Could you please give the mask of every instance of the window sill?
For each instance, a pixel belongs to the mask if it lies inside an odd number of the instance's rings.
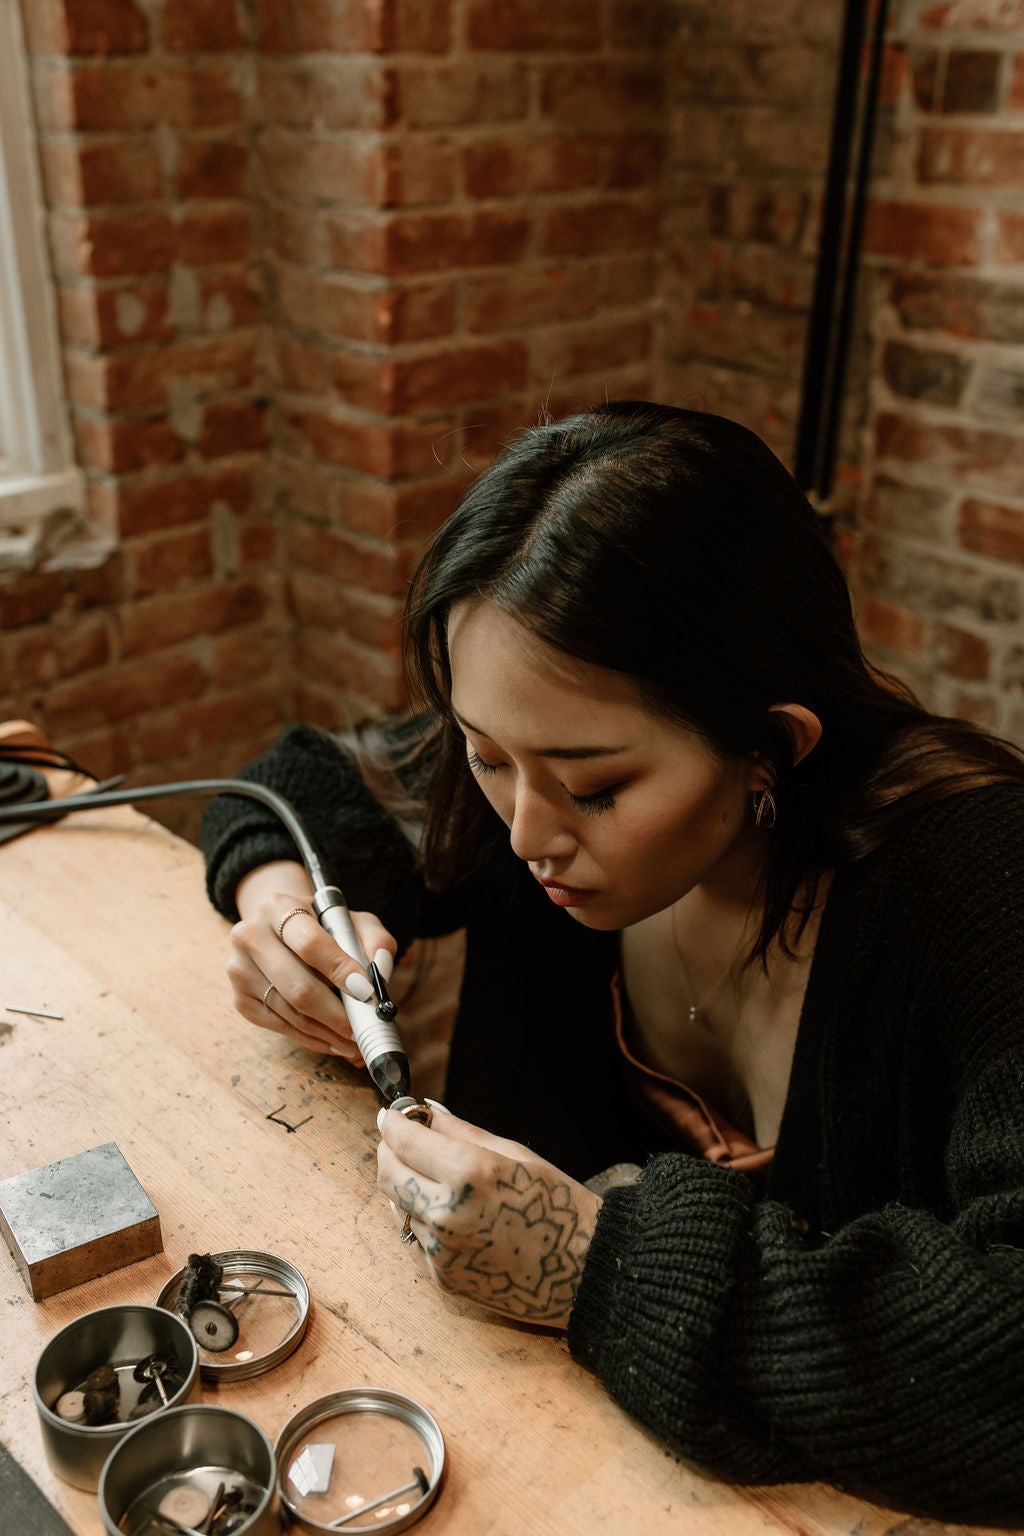
[[[9,467],[0,460],[0,532],[16,529],[26,533],[31,532],[31,525],[45,519],[54,511],[65,510],[82,513],[85,503],[84,479],[81,470],[73,467],[56,473],[29,473]]]

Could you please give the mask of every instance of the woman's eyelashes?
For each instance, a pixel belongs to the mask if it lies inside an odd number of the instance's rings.
[[[616,795],[622,784],[616,784],[585,795],[580,795],[565,789],[573,809],[587,815],[596,815],[610,810],[614,807]],[[498,770],[499,765],[486,762],[472,747],[467,747],[468,764],[476,777],[482,778],[495,774]]]

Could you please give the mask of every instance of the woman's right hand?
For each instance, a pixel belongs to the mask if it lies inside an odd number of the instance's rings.
[[[227,968],[236,1010],[250,1022],[288,1036],[316,1053],[332,1052],[357,1065],[362,1060],[336,987],[363,1002],[373,998],[373,989],[365,970],[323,929],[312,909],[312,888],[304,867],[299,862],[277,861],[252,870],[239,884],[235,899],[242,919],[231,931],[231,952]],[[372,913],[350,913],[365,953],[375,961],[385,979],[390,979],[397,943]]]

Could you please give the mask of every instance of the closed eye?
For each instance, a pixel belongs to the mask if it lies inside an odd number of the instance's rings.
[[[472,772],[477,776],[482,777],[497,772],[498,765],[485,762],[473,748],[469,747],[467,751],[468,762]]]
[[[577,795],[569,791],[570,800],[574,809],[588,815],[595,815],[611,810],[615,805],[617,791],[621,788],[621,784],[616,784],[587,795]]]

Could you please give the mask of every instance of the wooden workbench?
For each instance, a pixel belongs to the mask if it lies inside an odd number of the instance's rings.
[[[254,1419],[273,1440],[288,1417],[313,1398],[341,1388],[371,1383],[409,1393],[432,1410],[446,1437],[448,1464],[441,1496],[415,1529],[425,1536],[637,1536],[679,1529],[691,1536],[786,1532],[883,1536],[906,1518],[818,1485],[768,1489],[735,1489],[679,1462],[613,1404],[598,1383],[570,1359],[563,1338],[491,1317],[442,1294],[425,1276],[417,1250],[403,1247],[375,1181],[377,1094],[364,1076],[244,1023],[231,1009],[223,971],[228,927],[206,904],[199,853],[152,821],[126,809],[82,814],[0,846],[0,1179],[114,1140],[160,1213],[165,1252],[41,1303],[32,1302],[12,1258],[0,1242],[0,1436],[80,1536],[102,1536],[95,1497],[56,1481],[46,1464],[29,1386],[35,1358],[56,1329],[87,1310],[124,1301],[151,1301],[192,1250],[266,1249],[291,1259],[304,1273],[314,1298],[308,1334],[294,1355],[261,1379],[203,1388],[204,1400],[235,1408]],[[63,1014],[62,1022],[7,1012],[5,1003]]]

